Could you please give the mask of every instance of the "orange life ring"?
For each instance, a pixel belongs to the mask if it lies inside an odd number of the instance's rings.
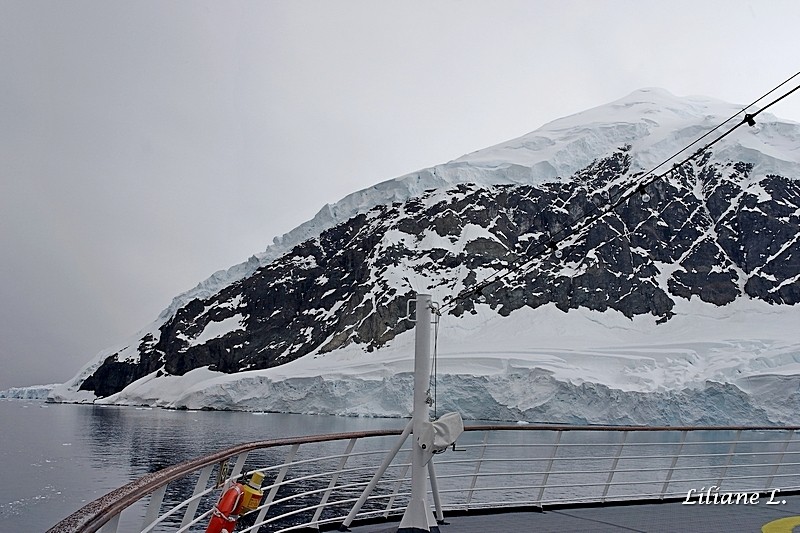
[[[232,533],[237,523],[238,516],[232,514],[239,504],[243,493],[241,484],[236,483],[223,493],[212,512],[212,517],[206,530],[206,533]]]

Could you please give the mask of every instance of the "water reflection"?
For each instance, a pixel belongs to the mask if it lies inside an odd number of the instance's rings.
[[[275,414],[259,414],[236,412],[202,412],[93,406],[87,407],[81,421],[89,438],[88,444],[94,457],[126,458],[131,468],[130,472],[134,477],[231,446],[247,442],[295,436],[381,428],[392,428],[404,425],[405,421],[393,419],[365,419],[340,417]]]
[[[231,412],[175,411],[114,406],[50,404],[34,401],[0,400],[0,460],[4,464],[3,481],[0,485],[0,520],[9,531],[43,531],[90,501],[149,472],[243,442],[307,434],[355,431],[363,429],[404,427],[406,421],[394,419],[376,419]],[[141,519],[136,509],[129,517],[123,514],[122,531],[126,522],[140,525]],[[193,490],[194,482],[190,480],[180,483],[182,492]]]

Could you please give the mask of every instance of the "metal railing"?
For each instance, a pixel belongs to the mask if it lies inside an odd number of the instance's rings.
[[[794,427],[655,427],[492,425],[467,427],[454,450],[437,456],[427,465],[437,517],[454,510],[475,510],[504,507],[539,507],[635,500],[654,501],[678,498],[693,501],[778,490],[784,492],[800,489],[800,440]],[[53,527],[50,532],[204,531],[223,487],[257,470],[265,474],[264,496],[259,509],[240,518],[237,532],[289,531],[323,529],[366,519],[402,514],[410,494],[410,444],[403,445],[409,428],[325,435],[254,442],[237,446],[147,475],[92,502]],[[380,464],[382,476],[374,475]]]

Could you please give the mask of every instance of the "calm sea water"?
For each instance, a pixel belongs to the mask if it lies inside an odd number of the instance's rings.
[[[291,436],[385,428],[403,428],[406,420],[227,412],[176,411],[128,407],[52,404],[36,401],[0,400],[0,467],[3,473],[0,488],[0,531],[28,532],[44,531],[85,504],[122,485],[152,471],[233,445],[248,441]]]

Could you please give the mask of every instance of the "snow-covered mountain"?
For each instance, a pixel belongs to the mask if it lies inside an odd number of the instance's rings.
[[[413,336],[405,305],[414,292],[432,292],[434,300],[445,301],[491,276],[536,261],[446,308],[437,339],[437,399],[439,410],[459,409],[466,418],[567,422],[642,423],[800,422],[800,344],[796,336],[800,297],[800,124],[760,113],[756,126],[739,128],[709,151],[602,216],[583,233],[560,244],[562,254],[540,252],[585,214],[595,212],[622,194],[645,173],[739,111],[740,107],[700,97],[678,98],[660,89],[645,89],[610,104],[552,122],[529,135],[358,192],[322,209],[314,219],[277,239],[269,249],[179,295],[155,321],[126,342],[98,354],[73,380],[52,390],[50,400],[149,404],[180,408],[213,408],[370,415],[406,416],[410,413]]]

